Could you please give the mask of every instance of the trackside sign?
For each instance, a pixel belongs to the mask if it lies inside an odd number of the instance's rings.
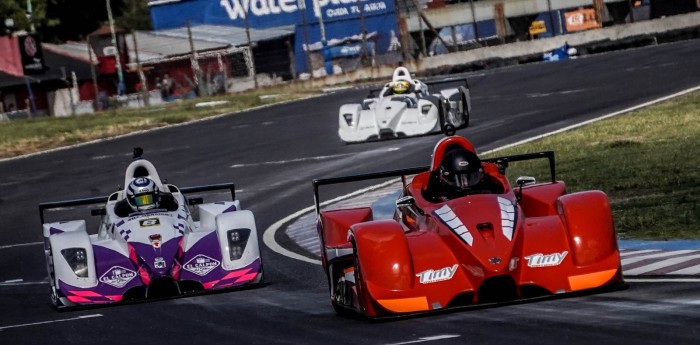
[[[324,21],[358,19],[362,16],[393,13],[393,0],[317,0],[318,6],[314,6],[314,0],[150,0],[149,4],[151,11],[152,22],[155,30],[184,27],[188,19],[194,25],[208,24],[215,25],[229,25],[242,27],[246,25],[245,20],[247,15],[249,28],[262,28],[318,22],[318,17],[322,15]]]

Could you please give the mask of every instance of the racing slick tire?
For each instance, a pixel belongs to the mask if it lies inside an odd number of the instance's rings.
[[[441,132],[447,136],[451,136],[455,134],[457,127],[453,120],[448,118],[450,111],[445,107],[449,107],[449,103],[441,100],[441,104],[439,108],[439,116],[440,126]]]
[[[64,307],[60,300],[56,291],[55,280],[55,276],[53,262],[53,255],[51,247],[49,241],[47,252],[45,256],[47,268],[49,283],[50,297],[53,308],[58,310],[59,308]]]
[[[469,100],[464,90],[460,89],[460,96],[462,104],[462,108],[463,110],[462,114],[464,122],[462,126],[459,128],[465,128],[469,126],[470,116],[470,109]]]

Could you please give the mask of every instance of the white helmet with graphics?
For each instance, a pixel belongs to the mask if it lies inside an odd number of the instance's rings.
[[[145,177],[139,177],[130,182],[126,189],[126,199],[131,208],[136,211],[141,211],[158,208],[160,203],[160,193],[157,186],[153,180]]]

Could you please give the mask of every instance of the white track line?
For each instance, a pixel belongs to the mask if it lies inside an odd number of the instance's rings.
[[[622,257],[639,254],[642,254],[656,252],[662,251],[659,249],[645,249],[647,250],[642,250],[626,251],[622,251],[620,254],[621,258]]]
[[[17,247],[27,246],[38,245],[43,244],[43,242],[30,242],[32,243],[28,243],[16,244],[0,246],[0,250],[5,249]]]
[[[650,278],[632,278],[624,277],[625,282],[644,283],[676,283],[680,282],[685,283],[700,283],[700,278],[662,278],[658,279]]]
[[[503,146],[481,153],[482,154],[487,154],[502,150],[516,146],[533,141],[583,126],[602,120],[629,112],[655,104],[661,102],[689,93],[700,90],[700,85],[692,88],[681,91],[677,93],[659,98],[648,102],[625,109],[609,114],[566,127],[550,132]]]
[[[309,206],[290,215],[276,222],[266,229],[263,235],[263,241],[270,249],[282,255],[295,259],[319,265],[322,263],[318,260],[309,258],[290,251],[284,248],[275,241],[275,234],[281,227],[290,221],[302,215],[315,210],[315,206]],[[349,198],[369,191],[387,186],[397,182],[393,179],[383,183],[365,188],[327,201],[320,204],[321,207],[329,204]]]
[[[460,335],[438,335],[436,336],[422,337],[417,340],[411,341],[402,342],[386,344],[387,345],[399,345],[410,344],[426,342],[454,338],[460,337]]]
[[[639,275],[650,272],[667,267],[676,265],[685,262],[693,260],[700,258],[700,254],[698,255],[692,255],[686,256],[667,259],[655,262],[651,264],[639,267],[625,271],[623,269],[623,274],[635,275]],[[697,270],[697,266],[692,267],[688,267]]]
[[[255,166],[266,165],[278,165],[290,163],[294,163],[307,161],[312,160],[321,160],[339,158],[352,155],[356,155],[358,152],[348,153],[340,154],[319,156],[307,157],[296,158],[287,160],[273,161],[263,162],[259,163],[241,164],[235,164],[230,166],[230,168],[238,168]]]
[[[698,252],[698,250],[679,250],[675,251],[671,251],[652,254],[637,256],[629,258],[625,258],[621,260],[622,266],[631,264],[648,259],[654,259],[663,258],[671,256],[682,255],[690,253]]]
[[[23,280],[24,279],[16,279],[14,280],[10,280],[3,282],[0,283],[0,287],[13,286],[19,286],[38,285],[44,285],[49,284],[48,278],[47,280],[41,281],[28,282]]]
[[[695,265],[697,266],[685,267],[685,268],[670,272],[667,274],[678,275],[696,275],[700,274],[700,265]]]
[[[695,87],[666,96],[638,105],[593,119],[557,130],[493,149],[482,153],[482,155],[495,152],[543,138],[583,126],[595,122],[629,112],[661,102],[695,91],[700,90],[700,85]],[[263,235],[263,241],[270,249],[280,254],[296,259],[320,265],[320,261],[308,258],[290,251],[277,244],[274,238],[276,233],[283,225],[297,217],[314,210],[314,206],[311,206],[296,212],[276,222],[266,229]],[[323,205],[354,196],[358,194],[357,191],[321,204]],[[370,189],[379,188],[387,183],[384,183],[379,185],[368,187]]]
[[[7,329],[25,327],[37,325],[44,324],[54,323],[68,321],[73,321],[97,317],[101,317],[104,315],[100,314],[90,314],[92,315],[87,315],[79,316],[75,318],[63,319],[54,320],[39,322],[30,323],[14,325],[0,327],[0,331]]]

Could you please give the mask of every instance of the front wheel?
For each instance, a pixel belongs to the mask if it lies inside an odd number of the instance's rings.
[[[46,260],[49,283],[50,295],[51,302],[53,307],[57,309],[63,306],[58,296],[56,289],[54,268],[52,250],[50,244],[46,252]]]

